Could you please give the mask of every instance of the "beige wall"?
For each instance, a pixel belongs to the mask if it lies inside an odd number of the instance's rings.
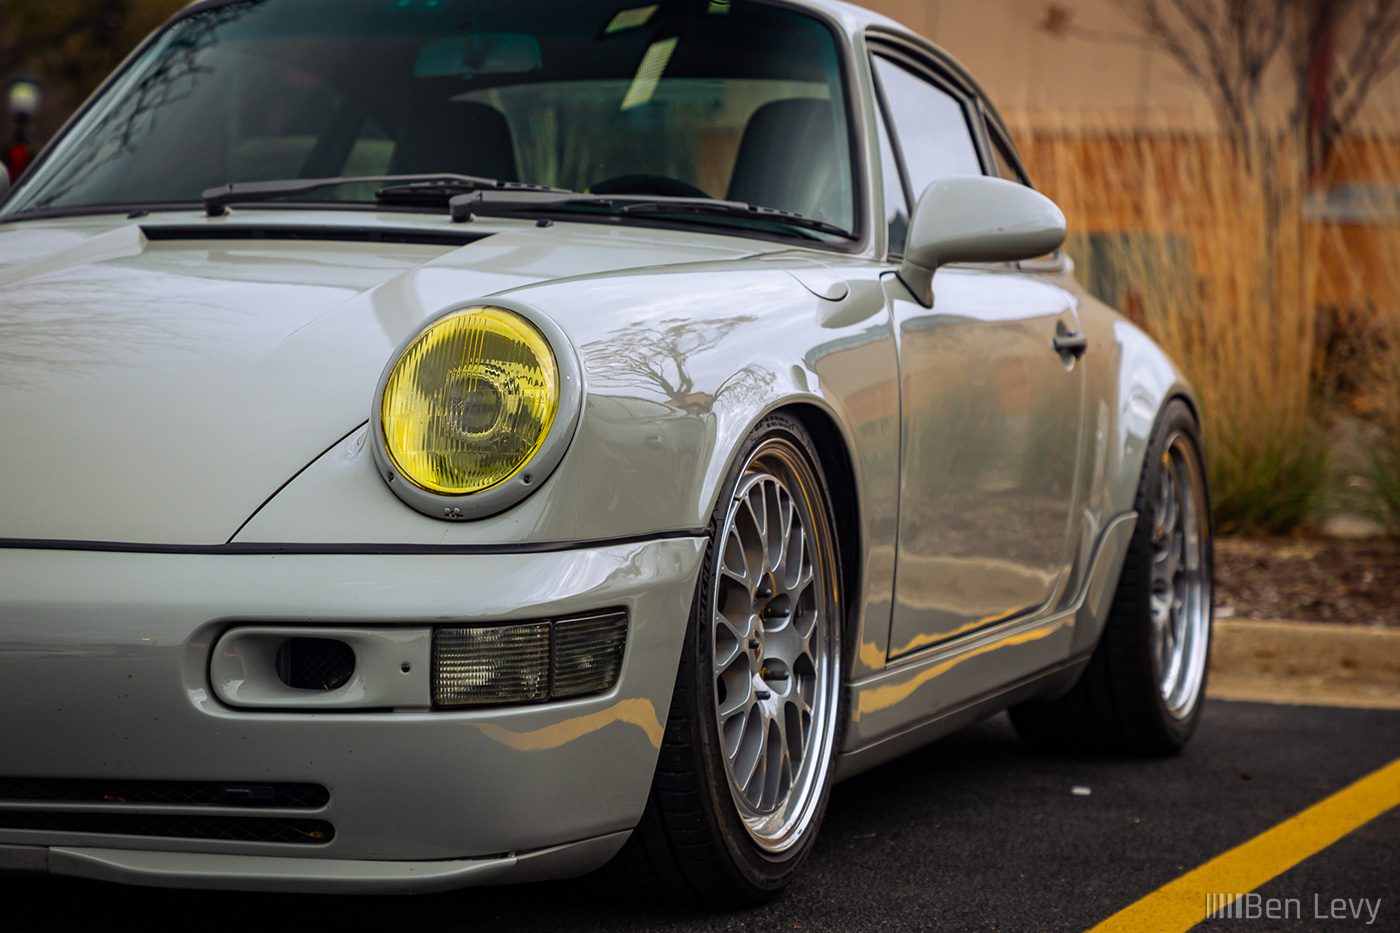
[[[1135,29],[1113,0],[1055,0],[1072,15],[1072,35],[1057,38],[1040,27],[1051,4],[1045,0],[856,0],[899,21],[943,46],[968,67],[1011,121],[1029,119],[1034,123],[1066,121],[1121,125],[1124,121],[1147,128],[1186,128],[1210,125],[1212,118],[1207,99],[1166,55],[1147,49],[1135,41]],[[1400,74],[1393,74],[1372,97],[1362,121],[1368,128],[1392,131],[1400,124]],[[1287,86],[1286,76],[1279,67],[1271,77],[1275,107],[1282,108]]]

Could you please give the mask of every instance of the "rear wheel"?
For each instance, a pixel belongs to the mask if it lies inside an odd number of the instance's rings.
[[[692,610],[656,775],[643,820],[608,871],[623,885],[643,895],[703,904],[753,904],[783,889],[809,852],[826,807],[840,720],[840,570],[829,496],[812,440],[798,420],[775,414],[762,422],[740,452],[711,521],[711,537]]]
[[[1110,752],[1124,754],[1172,754],[1184,747],[1199,723],[1207,674],[1212,621],[1212,583],[1213,561],[1209,500],[1199,429],[1187,405],[1176,399],[1165,407],[1154,432],[1136,494],[1137,521],[1103,635],[1082,678],[1068,694],[1056,700],[1028,702],[1012,709],[1011,718],[1019,734],[1033,746],[1049,750]]]

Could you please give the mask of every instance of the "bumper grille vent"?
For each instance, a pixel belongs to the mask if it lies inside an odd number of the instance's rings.
[[[355,670],[356,658],[353,649],[344,642],[331,639],[309,638],[292,638],[282,645],[277,654],[278,675],[284,684],[294,689],[330,692],[348,683]]]
[[[266,809],[319,809],[329,802],[329,791],[318,784],[282,783],[187,782],[177,781],[135,780],[0,778],[0,801],[188,806],[251,807]]]
[[[34,830],[58,833],[77,833],[228,841],[322,845],[332,841],[335,831],[331,824],[322,820],[254,817],[124,813],[114,812],[85,813],[26,811],[0,811],[0,829]]]

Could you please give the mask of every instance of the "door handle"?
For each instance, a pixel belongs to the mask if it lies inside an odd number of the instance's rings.
[[[1061,354],[1070,354],[1077,358],[1082,357],[1087,350],[1089,341],[1086,335],[1081,332],[1079,333],[1065,334],[1056,336],[1053,342],[1054,349]]]

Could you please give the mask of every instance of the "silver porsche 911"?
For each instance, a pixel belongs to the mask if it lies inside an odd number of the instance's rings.
[[[782,889],[813,846],[832,784],[1004,708],[1032,745],[1143,755],[1179,750],[1199,722],[1211,629],[1211,529],[1197,403],[1177,368],[1142,332],[1088,295],[1073,279],[1061,211],[1032,188],[1004,125],[973,79],[946,53],[887,19],[832,0],[204,0],[188,7],[137,51],[73,119],[0,206],[0,867],[150,885],[316,891],[420,891],[607,871],[639,892],[706,903],[749,903]]]

